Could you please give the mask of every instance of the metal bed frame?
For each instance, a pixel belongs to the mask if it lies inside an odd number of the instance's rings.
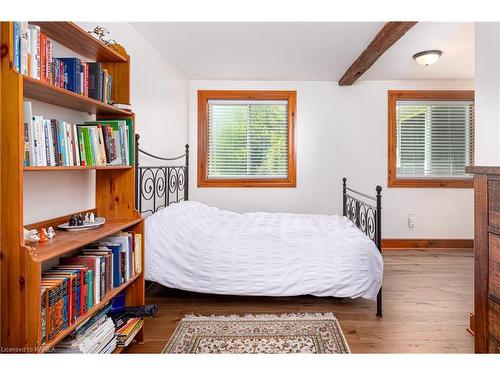
[[[189,145],[185,144],[185,153],[179,156],[170,158],[156,156],[139,148],[139,135],[136,134],[135,155],[135,178],[137,186],[135,196],[136,209],[143,215],[149,215],[171,204],[189,200]],[[343,215],[352,222],[368,237],[374,242],[381,253],[381,198],[382,186],[376,186],[376,195],[372,196],[362,193],[347,187],[347,179],[343,177]],[[160,161],[175,161],[184,159],[184,165],[162,166],[141,166],[139,162],[139,153],[143,154]],[[382,289],[381,287],[377,297],[376,315],[382,318]]]
[[[382,198],[382,186],[376,185],[376,194],[374,197],[357,191],[347,187],[347,179],[343,176],[343,216],[347,217],[353,223],[374,242],[380,253],[382,252],[381,241],[381,233],[382,218],[381,216],[382,206],[381,202]],[[376,315],[382,318],[382,286],[377,294],[377,310]]]

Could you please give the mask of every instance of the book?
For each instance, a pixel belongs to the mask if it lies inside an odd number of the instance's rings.
[[[47,337],[46,341],[49,342],[53,340],[61,330],[65,329],[68,325],[67,316],[67,284],[61,279],[48,279],[42,278],[41,285],[47,289],[48,297],[46,316],[46,325]],[[66,293],[66,299],[64,298]]]
[[[40,340],[41,345],[45,345],[47,338],[47,308],[48,302],[47,298],[48,294],[47,290],[48,288],[42,285],[41,290],[41,342]]]
[[[132,119],[126,118],[128,119],[113,119],[107,120],[105,119],[97,121],[91,121],[85,122],[85,125],[90,126],[110,126],[112,133],[110,133],[116,142],[114,149],[118,156],[119,164],[124,165],[134,165],[134,124]],[[116,164],[108,160],[108,164]]]
[[[116,339],[114,333],[115,330],[112,318],[102,315],[100,311],[96,316],[91,318],[88,322],[78,328],[71,334],[66,337],[59,343],[55,347],[56,353],[84,353],[91,354],[110,353],[116,346]]]
[[[99,164],[104,166],[107,165],[107,160],[105,146],[104,137],[101,124],[100,126],[99,124],[96,129],[97,133],[97,137],[99,150]]]
[[[131,112],[132,110],[132,106],[130,104],[126,103],[112,102],[112,105],[116,108],[129,111]]]
[[[77,282],[80,287],[80,291],[79,296],[80,296],[79,309],[79,315],[83,315],[87,312],[89,307],[88,302],[88,268],[83,265],[59,265],[53,268],[54,270],[58,270],[72,272],[76,274],[78,278]]]
[[[122,283],[121,268],[121,249],[122,247],[120,243],[109,241],[98,241],[100,242],[93,243],[86,246],[89,251],[110,252],[112,265],[111,269],[112,277],[112,281],[111,285],[113,288],[119,287]]]
[[[53,131],[52,121],[50,120],[44,120],[46,121],[47,133],[47,137],[46,141],[47,147],[47,164],[51,166],[55,166],[56,164],[55,152],[54,145],[54,141],[53,143],[54,138],[52,133]]]
[[[51,149],[53,153],[53,158],[55,167],[56,166],[61,166],[62,164],[61,157],[61,153],[59,140],[58,129],[58,125],[57,120],[53,119],[50,120],[51,126],[51,132],[52,140],[51,138],[52,145]]]
[[[47,42],[47,36],[42,32],[40,32],[39,42],[40,44],[40,64],[41,68],[40,75],[40,80],[43,82],[47,83],[48,81],[47,62],[46,64],[47,56],[46,44]]]
[[[57,121],[57,130],[59,143],[61,159],[61,165],[65,166],[69,165],[68,162],[66,150],[67,144],[67,140],[65,136],[66,133],[65,128],[65,122],[63,121]]]
[[[135,245],[135,250],[136,260],[135,258],[136,273],[141,273],[142,271],[142,234],[138,233],[134,233]]]
[[[75,273],[52,269],[44,272],[42,277],[46,279],[61,279],[65,280],[68,286],[68,325],[70,326],[74,324],[80,312],[80,298],[79,283],[77,283],[77,276]]]
[[[23,101],[23,118],[24,142],[24,165],[26,166],[35,165],[34,154],[34,147],[35,149],[33,134],[34,130],[32,120],[32,102],[28,101]]]
[[[79,149],[80,159],[80,165],[83,166],[89,165],[87,163],[87,159],[85,151],[84,141],[83,134],[83,130],[81,127],[77,127],[76,126]]]
[[[81,94],[81,60],[77,58],[67,58],[63,57],[58,59],[64,63],[64,87],[68,90],[77,93]]]
[[[91,297],[89,302],[89,308],[96,304],[100,302],[100,267],[100,263],[98,264],[94,258],[83,257],[79,256],[73,257],[63,257],[59,259],[60,264],[65,265],[83,265],[88,268],[89,280],[88,282],[89,292],[88,292]]]
[[[34,145],[35,149],[36,165],[42,166],[47,164],[44,163],[44,152],[45,142],[43,139],[43,117],[39,116],[32,116],[33,127],[34,131],[34,141],[35,139]]]
[[[97,100],[102,101],[102,64],[98,62],[88,62],[89,70],[88,89],[89,93],[89,97]]]
[[[44,155],[44,160],[43,165],[50,165],[50,157],[51,159],[49,144],[49,140],[50,140],[49,136],[50,120],[43,119],[45,120],[42,121],[43,127],[43,135]]]
[[[62,295],[62,320],[61,331],[67,328],[73,324],[73,313],[72,280],[71,278],[61,275],[51,275],[44,272],[42,279],[42,286],[44,281],[46,283],[53,281],[55,282],[58,281],[62,282],[62,287],[61,291]]]
[[[143,320],[139,318],[130,318],[127,322],[123,327],[116,331],[117,341],[117,345],[126,347],[130,344],[143,325]]]
[[[112,253],[110,249],[103,247],[99,247],[94,250],[92,246],[87,246],[83,249],[82,254],[86,256],[95,256],[101,258],[101,272],[104,276],[101,280],[101,291],[102,295],[104,295],[113,288],[112,278],[113,279],[112,273],[113,271],[113,264]]]
[[[13,66],[16,71],[19,72],[21,71],[21,62],[20,58],[21,52],[21,23],[14,20],[13,25]]]
[[[47,38],[45,40],[45,44],[46,56],[45,54],[46,60],[45,58],[46,72],[47,76],[46,77],[47,83],[53,84],[52,66],[53,58],[53,54],[52,56],[53,50],[53,46],[51,41]]]
[[[20,28],[20,39],[19,54],[20,52],[19,60],[20,58],[19,65],[19,72],[24,75],[29,75],[29,66],[28,68],[29,60],[29,53],[30,55],[29,46],[29,33],[28,22],[19,22]]]
[[[128,233],[124,232],[119,232],[111,236],[103,238],[101,241],[118,244],[122,245],[121,246],[121,251],[120,255],[121,259],[121,273],[122,283],[127,282],[131,278],[133,274],[132,270],[132,266],[130,262],[131,254],[130,256],[131,251],[129,243],[129,238]]]
[[[84,251],[77,257],[82,257],[94,259],[96,263],[96,275],[98,275],[95,280],[96,280],[95,286],[99,301],[104,298],[107,292],[106,281],[106,260],[104,256],[101,256],[88,253]]]
[[[30,69],[29,73],[30,77],[36,79],[40,80],[40,68],[41,70],[40,63],[40,27],[35,25],[28,25],[29,31],[30,63]]]

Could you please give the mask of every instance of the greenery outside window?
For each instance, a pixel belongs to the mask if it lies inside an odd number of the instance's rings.
[[[198,186],[203,187],[296,187],[294,130],[296,93],[291,91],[198,91]]]

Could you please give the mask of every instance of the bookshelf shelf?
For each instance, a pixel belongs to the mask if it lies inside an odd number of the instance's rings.
[[[36,172],[51,171],[75,171],[98,170],[128,170],[133,168],[133,166],[30,166],[22,168],[25,171],[32,171]]]
[[[84,231],[74,231],[56,230],[56,236],[46,242],[30,245],[33,250],[29,253],[34,262],[40,263],[63,255],[73,250],[79,249],[85,245],[137,224],[142,221],[142,218],[130,219],[116,218],[106,219],[106,222],[103,226],[96,229]]]
[[[96,61],[107,62],[127,62],[128,58],[122,55],[110,47],[104,44],[74,23],[72,22],[29,22],[31,24],[40,26],[41,31],[45,33],[49,38],[54,40],[75,52],[81,55]]]
[[[98,114],[99,115],[117,115],[130,116],[132,112],[117,108],[102,102],[73,92],[27,76],[23,76],[24,94],[25,97],[42,101],[48,103],[79,111]]]
[[[76,320],[75,324],[62,331],[50,342],[44,345],[42,351],[45,352],[49,351],[52,348],[65,337],[76,329],[80,325],[84,322],[89,318],[99,311],[118,294],[136,281],[142,274],[138,274],[133,277],[127,282],[123,284],[116,288],[111,289],[98,304],[92,307],[84,316],[80,317]]]

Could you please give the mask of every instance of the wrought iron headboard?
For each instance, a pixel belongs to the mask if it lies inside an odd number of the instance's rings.
[[[138,211],[142,214],[153,214],[158,210],[171,204],[183,201],[187,201],[189,197],[189,145],[185,144],[185,153],[179,156],[170,158],[162,157],[157,156],[140,149],[139,144],[139,135],[136,133],[135,144],[135,179],[136,183],[135,204]],[[141,166],[139,162],[139,153],[143,154],[155,159],[163,161],[176,161],[184,158],[185,162],[184,165],[162,166]]]
[[[376,196],[371,196],[354,190],[347,187],[347,180],[344,176],[343,181],[343,216],[345,216],[351,221],[374,242],[380,252],[381,250],[381,211],[382,209],[381,202],[382,194],[381,196],[382,186],[376,186]]]

